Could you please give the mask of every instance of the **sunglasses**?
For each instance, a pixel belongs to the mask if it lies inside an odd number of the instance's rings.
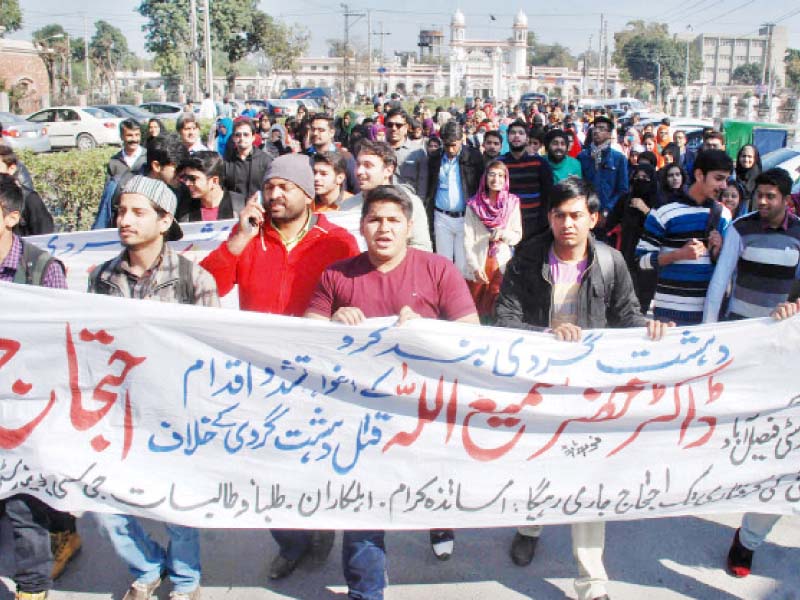
[[[386,128],[397,129],[399,129],[406,126],[406,123],[396,122],[387,122],[385,125]]]
[[[194,183],[198,180],[198,176],[189,174],[181,174],[178,179],[182,182],[187,183]]]

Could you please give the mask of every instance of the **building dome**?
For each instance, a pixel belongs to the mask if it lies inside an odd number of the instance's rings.
[[[528,19],[525,13],[520,9],[515,18],[514,27],[521,27],[528,28]]]
[[[453,13],[451,24],[452,26],[456,26],[465,27],[465,17],[463,12],[458,8],[454,14]]]

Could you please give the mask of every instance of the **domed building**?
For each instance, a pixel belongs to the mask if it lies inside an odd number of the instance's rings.
[[[503,40],[467,40],[465,35],[466,27],[466,17],[459,8],[452,16],[449,65],[450,95],[457,96],[490,96],[502,98],[519,96],[521,80],[529,79],[526,66],[528,19],[521,9],[514,19],[510,38]]]

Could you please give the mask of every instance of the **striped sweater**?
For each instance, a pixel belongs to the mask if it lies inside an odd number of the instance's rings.
[[[767,228],[763,224],[757,211],[735,220],[727,235],[709,289],[704,312],[704,322],[715,322],[719,318],[730,320],[768,316],[777,304],[787,300],[795,281],[800,278],[800,218],[788,213],[782,226],[778,228]],[[730,283],[731,285],[729,303],[723,314],[719,312]]]
[[[551,167],[544,157],[525,153],[517,160],[510,152],[501,156],[500,160],[506,164],[509,172],[509,192],[518,196],[520,201],[520,208],[523,224],[523,238],[527,239],[548,230],[547,212],[550,192],[553,185],[553,173]]]
[[[680,325],[690,325],[702,322],[704,303],[714,266],[708,254],[692,260],[680,260],[665,266],[658,266],[659,253],[667,253],[677,250],[693,238],[699,239],[707,244],[706,232],[714,200],[708,200],[700,205],[684,193],[676,200],[651,211],[646,218],[642,235],[636,249],[640,269],[658,269],[654,314],[657,319],[674,321]],[[731,221],[730,211],[724,206],[716,229],[724,236]]]

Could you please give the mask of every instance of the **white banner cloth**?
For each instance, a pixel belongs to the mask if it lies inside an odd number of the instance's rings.
[[[767,319],[672,330],[664,341],[649,342],[643,329],[586,332],[581,343],[556,342],[551,335],[424,320],[397,327],[387,318],[356,327],[229,310],[130,300],[0,283],[0,496],[28,492],[61,509],[124,512],[201,527],[386,528],[483,527],[746,511],[793,514],[800,499],[800,411],[796,371],[800,318],[777,322]]]

